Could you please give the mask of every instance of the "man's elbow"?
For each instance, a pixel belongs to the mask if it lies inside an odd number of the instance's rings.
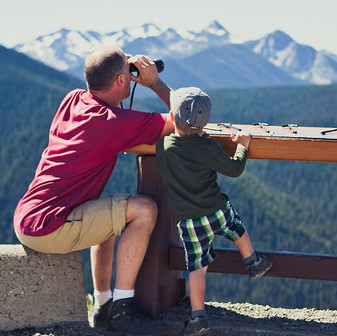
[[[162,132],[161,137],[163,137],[170,134],[174,132],[174,126],[172,121],[167,117],[166,116],[166,121],[164,125],[164,127]]]

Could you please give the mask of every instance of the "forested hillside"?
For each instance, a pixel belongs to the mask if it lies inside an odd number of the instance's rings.
[[[256,249],[273,250],[287,250],[303,252],[337,254],[337,234],[336,230],[337,204],[335,188],[337,184],[337,167],[335,163],[290,162],[249,160],[245,173],[238,180],[220,176],[221,185],[246,223]],[[16,242],[12,227],[12,215],[18,200],[26,190],[33,176],[42,151],[46,145],[49,126],[60,101],[68,90],[78,87],[85,87],[83,83],[49,68],[13,51],[0,47],[0,244]],[[213,101],[213,112],[212,121],[245,123],[264,122],[271,124],[295,123],[299,125],[337,127],[337,85],[331,86],[314,86],[295,88],[272,88],[248,90],[215,90],[209,91]],[[268,278],[252,281],[244,276],[209,274],[207,298],[222,301],[259,303],[273,306],[296,307],[336,308],[337,287],[335,283]],[[120,155],[116,171],[104,192],[136,192],[136,175],[134,155]],[[158,100],[137,100],[137,92],[134,107],[138,109],[167,112],[165,106]],[[87,290],[92,290],[87,250],[83,254]],[[216,244],[233,247],[229,242],[218,240]]]
[[[12,50],[0,46],[0,159],[0,210],[0,241],[7,244],[14,239],[12,228],[12,217],[16,203],[26,190],[29,183],[34,175],[36,166],[42,152],[48,141],[49,126],[60,101],[68,90],[85,85],[80,81],[48,67]]]

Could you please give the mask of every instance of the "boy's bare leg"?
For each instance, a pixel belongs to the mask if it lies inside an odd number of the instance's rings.
[[[157,207],[155,202],[150,198],[146,196],[132,196],[128,199],[126,217],[127,225],[120,238],[117,249],[116,262],[116,275],[115,288],[128,290],[129,289],[134,289],[137,276],[147,249],[149,240],[157,218]]]
[[[191,306],[192,310],[200,310],[204,309],[205,294],[206,286],[206,279],[205,279],[208,266],[204,267],[204,268],[193,271],[189,273],[189,284],[190,296]]]
[[[236,241],[234,243],[238,249],[242,256],[242,258],[247,258],[251,256],[254,252],[254,250],[251,241],[247,232],[248,231],[246,231],[243,236]]]

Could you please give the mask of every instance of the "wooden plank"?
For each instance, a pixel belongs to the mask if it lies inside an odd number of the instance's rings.
[[[258,251],[270,256],[274,262],[273,267],[265,275],[271,277],[291,278],[315,280],[337,281],[337,256],[331,255],[319,255],[303,253],[285,252]],[[236,249],[219,248],[215,250],[217,257],[215,261],[209,266],[208,272],[239,274],[247,274],[245,267],[240,254]],[[178,245],[169,245],[169,267],[173,270],[186,270],[183,247]]]
[[[210,133],[210,136],[216,139],[230,155],[234,155],[235,146],[230,139],[230,134],[236,131],[235,127],[252,134],[252,138],[249,150],[249,158],[254,159],[285,160],[296,161],[309,161],[332,162],[337,162],[337,132],[329,132],[322,136],[321,131],[332,130],[334,128],[308,127],[293,127],[249,125],[238,124],[232,125],[234,128],[227,127],[217,124],[207,124],[205,130]]]
[[[333,142],[328,140],[307,139],[291,138],[280,138],[274,137],[272,138],[260,136],[253,136],[250,144],[248,158],[253,159],[283,160],[292,161],[308,161],[331,162],[337,162],[337,140]],[[231,157],[235,151],[235,146],[232,142],[229,136],[213,135],[212,137],[221,143],[222,147],[227,151]]]
[[[278,126],[265,126],[265,129],[258,125],[253,125],[233,124],[233,126],[241,129],[252,134],[252,138],[249,151],[249,159],[256,159],[280,160],[297,161],[337,162],[337,132],[332,132],[322,135],[321,132],[327,130],[333,130],[333,128],[309,127],[298,127],[294,128]],[[234,129],[211,123],[206,125],[205,130],[211,137],[218,141],[231,157],[234,153],[235,147],[230,138],[230,134],[236,130]],[[155,146],[142,145],[133,148],[127,151],[128,153],[155,154]],[[297,133],[293,133],[295,129]]]

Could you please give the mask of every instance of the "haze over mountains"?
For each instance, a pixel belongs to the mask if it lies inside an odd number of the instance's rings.
[[[246,88],[276,86],[292,86],[312,84],[329,84],[337,82],[337,55],[324,51],[318,51],[310,46],[299,44],[283,31],[275,31],[258,40],[242,42],[234,38],[231,33],[218,22],[214,21],[207,27],[198,32],[190,31],[181,31],[170,28],[162,30],[153,24],[145,24],[139,27],[129,28],[104,34],[93,31],[84,32],[62,29],[54,33],[42,36],[29,43],[18,45],[14,49],[59,70],[64,71],[78,78],[83,79],[83,60],[89,50],[103,43],[118,45],[126,52],[132,54],[145,54],[155,58],[162,58],[165,63],[165,70],[161,76],[172,88],[189,85],[199,86],[205,89],[224,88]]]

